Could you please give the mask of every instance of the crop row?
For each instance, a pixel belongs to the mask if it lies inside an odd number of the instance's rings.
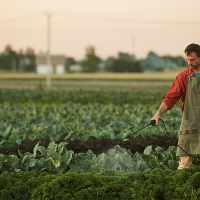
[[[139,105],[124,104],[120,106],[113,104],[108,104],[104,105],[97,103],[83,105],[70,102],[60,105],[53,104],[47,105],[42,105],[31,103],[23,105],[13,104],[0,104],[0,145],[14,144],[15,143],[20,144],[25,140],[34,140],[47,139],[56,141],[61,138],[66,139],[77,139],[86,140],[91,136],[98,138],[102,138],[121,139],[131,134],[142,127],[150,123],[150,119],[155,111],[155,106],[148,107],[145,105],[137,104]],[[171,135],[177,135],[177,132],[180,120],[180,109],[176,108],[166,114],[165,118],[163,119]],[[150,126],[132,135],[134,137],[141,135],[145,136],[148,135],[157,134],[161,135],[166,134],[161,122],[159,126]]]
[[[137,152],[133,155],[130,151],[120,147],[119,145],[114,147],[107,152],[102,154],[96,155],[90,150],[85,153],[81,153],[75,154],[72,150],[68,150],[64,147],[68,144],[66,142],[62,142],[58,144],[51,142],[47,148],[38,144],[34,148],[32,153],[28,152],[24,153],[19,152],[19,156],[13,155],[6,155],[0,154],[0,173],[6,171],[15,172],[35,170],[44,171],[51,173],[61,174],[66,172],[70,170],[78,172],[87,172],[98,173],[102,169],[116,170],[129,171],[137,171],[146,172],[156,168],[166,169],[173,170],[177,169],[176,147],[169,147],[166,151],[160,147],[156,147],[155,150],[150,146],[146,147],[143,153],[139,153]]]
[[[153,91],[147,92],[143,91],[127,92],[103,91],[99,92],[91,91],[75,91],[31,90],[0,90],[0,147],[11,147],[15,144],[21,144],[25,141],[40,141],[44,139],[51,141],[66,140],[68,139],[73,140],[77,139],[85,141],[90,137],[101,138],[120,139],[125,138],[131,135],[134,137],[141,136],[143,137],[157,134],[162,135],[167,135],[161,123],[159,126],[150,126],[135,133],[135,131],[150,123],[150,120],[158,105],[153,104],[159,96],[157,92]],[[35,153],[27,152],[24,154],[19,152],[20,157],[16,155],[5,155],[1,154],[1,162],[2,170],[9,169],[16,171],[25,170],[28,164],[28,170],[34,168],[41,170],[46,168],[52,160],[41,152],[45,147],[39,146]],[[180,121],[180,110],[178,107],[169,111],[164,120],[171,135],[176,136],[178,125]],[[147,162],[139,162],[140,164],[133,163],[132,158],[128,158],[131,162],[130,170],[134,170],[136,166],[144,165],[149,169]],[[64,162],[65,170],[69,167],[70,159],[72,155],[80,156],[69,150],[66,152],[71,156]],[[176,168],[174,164],[168,168]],[[75,166],[81,169],[79,164],[73,166]],[[177,159],[171,159],[177,163]],[[164,166],[172,165],[164,163]],[[115,157],[110,160],[116,161]],[[98,156],[92,153],[93,157]],[[41,155],[36,154],[40,151]],[[146,157],[150,158],[150,154]],[[96,167],[99,164],[95,163]]]
[[[157,200],[189,200],[187,199],[195,200],[199,199],[200,192],[199,187],[200,171],[200,167],[192,167],[188,169],[172,171],[159,169],[157,168],[147,173],[135,172],[126,172],[114,170],[107,170],[103,169],[97,174],[85,172],[86,173],[68,172],[62,175],[54,174],[50,174],[39,171],[31,171],[16,173],[5,172],[0,175],[0,200],[26,200],[28,199],[33,200],[49,199],[47,200],[61,199],[76,200],[80,199],[95,200],[129,200],[133,199],[142,200],[150,200],[148,199]]]
[[[15,104],[19,105],[28,103],[43,104],[43,105],[50,104],[64,104],[70,102],[81,104],[91,104],[95,103],[106,104],[113,104],[117,105],[128,104],[135,104],[133,105],[142,104],[148,106],[153,105],[157,105],[160,103],[161,99],[166,91],[166,88],[160,89],[147,90],[143,90],[139,89],[134,89],[129,91],[109,90],[104,90],[100,91],[90,90],[86,91],[82,90],[42,90],[14,89],[0,89],[0,103]]]
[[[187,170],[177,171],[178,160],[175,146],[170,146],[167,150],[159,146],[148,145],[142,153],[137,152],[133,153],[128,149],[116,145],[102,153],[95,154],[91,149],[77,153],[67,147],[67,140],[76,141],[87,141],[90,137],[101,139],[103,145],[105,139],[125,141],[130,135],[135,138],[140,136],[145,139],[155,135],[166,136],[166,131],[162,123],[157,126],[147,126],[160,103],[163,93],[155,90],[149,91],[142,91],[136,90],[127,92],[111,91],[75,91],[53,90],[0,90],[0,149],[5,148],[5,153],[15,145],[25,144],[30,145],[29,141],[37,142],[31,151],[22,152],[18,149],[18,154],[4,154],[0,152],[0,199],[103,199],[129,199],[182,199],[197,198],[199,194],[199,169],[195,167]],[[181,111],[178,105],[164,115],[162,119],[170,135],[176,138],[179,127]],[[46,146],[41,145],[42,141],[52,141]],[[80,145],[81,149],[81,142],[74,145]],[[140,130],[143,126],[147,128]]]

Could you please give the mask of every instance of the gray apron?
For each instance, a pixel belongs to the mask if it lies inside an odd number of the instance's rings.
[[[177,147],[177,151],[176,155],[179,156],[183,156],[187,155],[184,151],[191,155],[196,155],[200,154],[200,78],[188,76],[188,80],[186,96],[184,108],[181,125],[180,126],[180,130],[178,144],[181,148]],[[183,150],[180,149],[182,148]]]

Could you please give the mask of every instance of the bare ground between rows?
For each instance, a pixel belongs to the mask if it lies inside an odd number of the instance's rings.
[[[133,154],[137,152],[142,153],[146,147],[152,145],[153,149],[159,146],[166,150],[170,146],[176,146],[177,144],[177,137],[172,137],[156,135],[152,135],[151,137],[149,136],[142,138],[144,137],[140,137],[132,138],[134,137],[129,137],[127,141],[120,141],[120,144],[118,139],[103,138],[99,139],[92,136],[86,141],[78,140],[67,140],[61,139],[55,142],[58,144],[61,142],[66,142],[68,143],[66,147],[67,150],[71,150],[75,153],[84,153],[88,151],[88,150],[92,150],[96,155],[103,153],[107,153],[109,149],[115,148],[115,146],[119,144],[121,148],[129,149]],[[32,153],[34,148],[38,141],[32,141],[28,140],[30,141],[24,141],[22,144],[18,145],[16,144],[12,146],[1,147],[0,149],[0,153],[6,155],[18,155],[18,150],[22,153],[28,152]],[[40,141],[39,145],[47,148],[50,142],[50,140],[46,140],[44,139]]]

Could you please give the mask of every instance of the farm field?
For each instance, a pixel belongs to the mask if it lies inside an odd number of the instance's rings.
[[[170,79],[162,81],[153,78],[142,81],[141,77],[136,81],[131,78],[116,80],[116,78],[106,80],[101,77],[97,80],[91,80],[95,77],[85,81],[82,76],[79,80],[70,78],[71,85],[66,87],[67,80],[54,78],[54,84],[49,88],[39,82],[44,79],[25,78],[20,76],[0,78],[2,85],[7,81],[7,85],[1,86],[0,93],[0,193],[0,199],[103,199],[150,199],[189,199],[199,195],[199,187],[198,183],[200,169],[197,165],[187,170],[177,171],[178,160],[176,156],[177,134],[181,118],[180,102],[162,118],[170,135],[169,136],[161,123],[157,126],[149,125],[151,118],[159,105],[163,96],[171,83]],[[141,130],[139,130],[147,125],[149,126]],[[188,177],[187,182],[184,177]],[[185,181],[188,183],[184,186]]]
[[[178,72],[174,73],[141,73],[143,74],[137,73],[119,73],[115,74],[111,73],[84,74],[65,74],[60,75],[52,74],[51,77],[51,89],[86,89],[84,90],[91,89],[95,90],[102,89],[111,89],[128,90],[135,87],[151,87],[170,86],[171,82]],[[48,88],[46,83],[47,75],[29,74],[10,74],[0,74],[0,88],[18,88],[18,89],[22,88],[27,89]]]

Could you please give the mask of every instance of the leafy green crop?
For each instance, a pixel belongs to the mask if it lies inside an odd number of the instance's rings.
[[[152,146],[148,146],[144,151],[144,153],[135,153],[133,156],[130,151],[123,148],[119,150],[115,149],[110,149],[107,153],[103,153],[97,156],[90,149],[85,153],[80,153],[76,154],[72,151],[65,148],[68,143],[63,142],[57,145],[55,142],[51,142],[47,148],[41,146],[40,147],[38,143],[33,150],[33,153],[27,152],[23,154],[20,151],[19,154],[20,158],[15,155],[6,155],[0,154],[0,172],[11,171],[19,172],[24,171],[36,170],[45,171],[51,173],[62,174],[70,170],[78,172],[88,172],[97,173],[104,169],[112,170],[131,171],[136,171],[147,172],[157,168],[165,169],[169,170],[173,170],[177,169],[178,160],[175,153],[177,148],[171,147],[166,151],[159,147],[154,150],[153,151]]]
[[[1,172],[8,171],[13,171],[17,172],[21,171],[36,170],[47,171],[51,173],[64,173],[69,170],[73,170],[79,172],[98,172],[102,169],[107,169],[131,171],[148,171],[156,167],[175,170],[177,163],[177,159],[175,155],[175,147],[171,147],[166,151],[159,147],[154,150],[150,147],[146,148],[143,154],[137,153],[133,155],[125,148],[121,152],[111,148],[107,153],[96,155],[90,150],[86,153],[76,154],[72,151],[65,150],[66,143],[60,143],[58,146],[55,142],[61,138],[75,140],[75,139],[86,140],[91,136],[98,138],[102,138],[121,139],[130,135],[136,137],[140,135],[145,136],[150,136],[156,134],[162,135],[166,134],[161,123],[159,126],[150,126],[136,133],[133,133],[145,125],[149,124],[151,118],[160,102],[161,94],[154,91],[135,91],[131,92],[107,91],[75,91],[31,90],[0,90],[0,146],[10,146],[13,144],[20,144],[26,140],[39,141],[45,139],[52,141],[47,149],[38,143],[33,150],[33,153],[29,152],[23,153],[19,152],[19,156],[13,155],[6,155],[0,154],[0,168]],[[165,115],[165,121],[171,135],[176,135],[179,126],[181,113],[179,108],[176,107]]]
[[[143,105],[127,105],[117,106],[113,104],[103,105],[94,102],[92,105],[82,105],[69,102],[63,105],[47,105],[27,104],[23,106],[15,105],[0,105],[0,145],[8,145],[14,143],[20,144],[25,140],[33,140],[48,139],[52,141],[56,141],[61,138],[65,138],[86,140],[91,136],[98,138],[103,138],[107,137],[113,139],[120,139],[125,137],[144,126],[150,123],[150,119],[155,111],[155,107],[149,107],[148,109]],[[179,120],[179,110],[175,108],[176,117],[170,119],[171,115],[166,115],[166,125],[169,130],[170,126],[170,135],[177,135],[178,124]],[[162,135],[166,134],[163,128],[162,123],[158,126],[152,127],[148,127],[132,135],[134,137],[141,135],[144,136],[156,134]],[[130,130],[129,127],[133,127]]]
[[[95,174],[86,172],[79,173],[70,171],[63,174],[50,174],[39,171],[31,171],[15,173],[13,172],[5,172],[0,175],[0,200],[15,199],[19,199],[23,200],[30,199],[34,200],[49,199],[67,199],[71,200],[78,199],[84,199],[93,200],[102,199],[114,200],[112,199],[121,200],[129,200],[133,199],[142,200],[147,200],[151,199],[158,200],[162,199],[165,200],[184,200],[193,199],[191,200],[199,199],[200,186],[197,184],[199,177],[200,168],[195,166],[184,170],[177,170],[173,171],[156,168],[154,170],[142,173],[140,172],[133,172],[110,170],[102,170],[98,173]]]

